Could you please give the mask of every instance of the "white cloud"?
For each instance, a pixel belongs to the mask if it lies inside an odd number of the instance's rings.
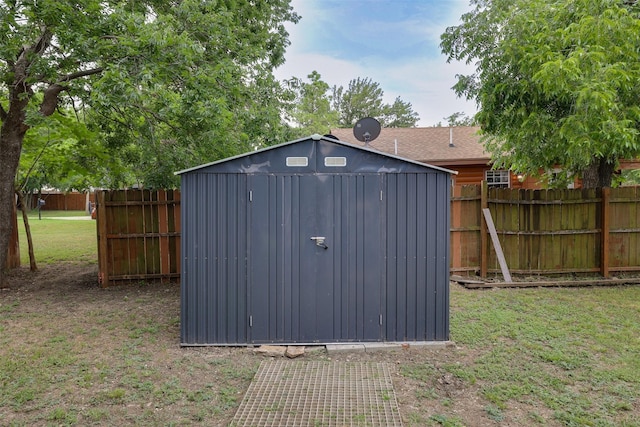
[[[375,34],[364,34],[361,25],[348,26],[343,23],[354,17],[338,18],[341,7],[358,5],[358,2],[331,2],[304,0],[293,0],[292,5],[303,18],[299,24],[288,27],[292,44],[286,54],[287,62],[276,71],[276,78],[287,79],[293,76],[305,79],[315,69],[329,85],[347,86],[351,79],[368,77],[379,83],[385,94],[385,102],[392,102],[398,95],[404,102],[410,102],[420,117],[419,126],[428,126],[444,122],[443,118],[459,111],[471,116],[476,110],[475,103],[457,98],[451,87],[456,83],[455,75],[472,73],[472,67],[457,63],[447,64],[445,56],[440,53],[439,38],[447,26],[456,25],[460,16],[470,8],[465,1],[402,2],[405,7],[416,7],[415,13],[405,20],[393,21],[382,16],[376,17]],[[395,56],[395,50],[403,50],[402,55]]]

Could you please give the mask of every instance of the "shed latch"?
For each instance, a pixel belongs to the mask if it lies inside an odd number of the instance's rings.
[[[309,238],[311,239],[309,240],[315,240],[316,245],[325,249],[325,250],[329,248],[328,247],[325,243],[325,237],[323,236],[314,236]]]

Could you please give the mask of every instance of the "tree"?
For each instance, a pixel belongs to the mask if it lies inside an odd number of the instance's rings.
[[[609,186],[618,158],[635,158],[640,150],[638,135],[640,124],[640,63],[639,59],[640,31],[639,7],[636,2],[613,0],[473,0],[474,10],[462,16],[462,25],[448,28],[442,36],[441,48],[448,58],[476,63],[476,74],[459,76],[454,88],[458,94],[477,101],[479,108],[476,119],[487,137],[487,146],[498,166],[531,174],[560,165],[573,174],[581,175],[584,187]]]
[[[0,105],[0,266],[5,265],[10,233],[15,178],[26,133],[49,118],[59,106],[80,104],[87,111],[95,130],[100,132],[107,147],[138,154],[147,161],[143,166],[149,171],[167,168],[163,160],[176,161],[171,169],[220,154],[247,148],[249,143],[268,144],[280,132],[279,85],[272,76],[273,69],[284,61],[284,52],[289,40],[283,23],[298,20],[287,0],[252,1],[248,0],[185,0],[178,2],[166,0],[85,0],[81,2],[66,0],[27,0],[0,2],[0,93],[4,98]],[[0,283],[5,278],[0,268]]]
[[[420,117],[413,111],[411,103],[404,101],[397,96],[393,104],[384,104],[383,99],[384,93],[377,82],[373,82],[370,78],[359,78],[351,80],[346,90],[341,86],[334,86],[330,88],[328,84],[321,80],[321,76],[316,70],[308,76],[309,84],[298,78],[294,77],[286,82],[290,90],[293,101],[289,107],[290,119],[296,126],[296,136],[308,135],[314,133],[325,134],[333,127],[353,127],[358,120],[365,117],[373,117],[380,121],[382,127],[411,127],[415,126]]]
[[[104,169],[112,164],[115,160],[99,142],[96,134],[88,130],[86,125],[75,117],[72,110],[65,110],[59,109],[50,116],[48,120],[32,128],[26,133],[23,143],[22,152],[16,178],[17,190],[27,193],[33,193],[45,187],[55,188],[64,191],[70,191],[74,190],[83,191],[103,184]]]
[[[417,122],[419,119],[419,115],[413,111],[411,103],[403,101],[397,96],[393,104],[384,106],[383,113],[381,120],[382,126],[392,128],[396,128],[415,127]]]
[[[333,106],[339,113],[339,125],[342,127],[353,127],[358,120],[365,117],[370,117],[379,118],[384,114],[383,91],[380,87],[379,83],[373,81],[369,78],[358,78],[350,81],[346,91],[342,86],[333,88]]]
[[[358,120],[365,117],[372,117],[377,119],[386,127],[410,127],[415,125],[419,119],[418,114],[413,111],[410,103],[402,101],[398,96],[392,105],[384,104],[383,99],[384,91],[380,88],[380,84],[369,79],[359,77],[350,81],[347,89],[335,86],[332,89],[332,98],[333,108],[339,112],[339,127],[353,127]]]
[[[327,134],[332,127],[336,127],[338,122],[338,111],[331,109],[331,100],[328,94],[330,87],[327,83],[321,80],[321,75],[316,71],[314,71],[306,77],[310,80],[309,84],[298,79],[292,79],[291,83],[297,95],[294,102],[291,115],[293,120],[299,128],[300,136],[314,134]]]
[[[462,126],[474,126],[474,118],[466,116],[464,112],[456,112],[443,119],[447,121],[449,127]]]

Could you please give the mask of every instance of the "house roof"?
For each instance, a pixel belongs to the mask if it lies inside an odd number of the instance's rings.
[[[452,165],[489,164],[490,156],[484,149],[480,140],[479,127],[465,126],[459,127],[428,127],[406,128],[383,128],[377,138],[368,144],[370,148],[409,159],[434,165]],[[362,146],[366,145],[356,139],[351,128],[331,129],[331,134],[343,141]]]

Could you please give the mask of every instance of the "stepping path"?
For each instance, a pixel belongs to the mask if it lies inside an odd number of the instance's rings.
[[[388,365],[383,363],[273,360],[262,362],[247,392],[236,413],[231,425],[256,427],[265,426],[402,426],[401,419]]]

